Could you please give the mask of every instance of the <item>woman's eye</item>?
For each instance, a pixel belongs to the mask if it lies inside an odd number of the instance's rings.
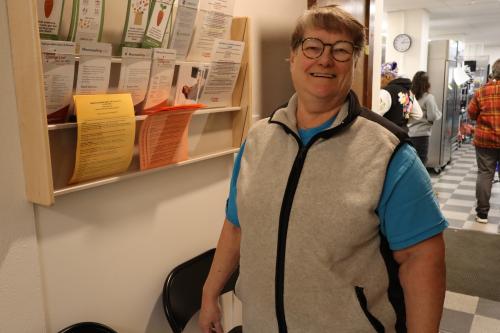
[[[321,48],[320,47],[308,46],[306,49],[309,51],[313,52],[317,52],[321,51]]]
[[[349,50],[343,49],[334,49],[334,52],[338,54],[350,54]]]

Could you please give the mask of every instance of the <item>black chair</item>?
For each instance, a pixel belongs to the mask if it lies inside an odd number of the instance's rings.
[[[194,314],[200,309],[201,305],[202,289],[209,272],[214,255],[216,249],[212,249],[181,264],[173,269],[168,275],[164,284],[163,293],[163,307],[168,321],[174,333],[181,333]],[[234,290],[235,285],[238,275],[238,270],[231,277],[224,288],[222,294]],[[241,326],[237,326],[228,333],[233,333],[242,332]]]
[[[63,329],[63,330],[59,331],[59,333],[117,333],[116,331],[105,325],[99,323],[93,322],[80,322],[82,323],[77,323]]]

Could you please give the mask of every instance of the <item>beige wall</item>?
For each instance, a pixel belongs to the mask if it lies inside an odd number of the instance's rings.
[[[0,0],[0,7],[0,71],[0,99],[1,103],[0,112],[0,149],[2,156],[0,166],[0,182],[1,186],[0,195],[0,332],[16,332],[37,333],[45,331],[45,323],[39,259],[35,228],[33,206],[24,200],[24,181],[22,173],[21,155],[16,112],[15,92],[11,64],[10,49],[5,0]]]
[[[253,93],[254,115],[258,118],[267,116],[277,107],[286,102],[294,91],[290,79],[289,64],[286,60],[289,56],[289,41],[296,20],[308,6],[306,0],[277,0],[273,1],[259,0],[236,0],[235,11],[235,16],[250,16],[252,25],[252,40],[253,78],[254,82]]]
[[[10,50],[4,46],[1,50],[2,82],[0,88],[2,107],[0,127],[2,159],[1,171],[2,185],[0,210],[0,332],[55,332],[75,322],[92,320],[106,323],[121,333],[147,333],[170,332],[162,309],[160,296],[166,275],[176,265],[208,248],[215,246],[223,219],[232,161],[229,156],[194,164],[56,198],[55,205],[48,208],[30,205],[25,200],[13,86],[7,78],[11,77]],[[288,56],[288,36],[296,18],[307,4],[282,0],[273,2],[236,0],[235,15],[250,16],[253,20],[252,32],[254,67],[254,89],[255,113],[268,112],[288,99],[291,93],[287,63],[283,60]],[[124,12],[115,8],[107,11],[104,39],[114,42],[120,35],[121,18]],[[0,0],[0,45],[9,45],[4,0]],[[108,0],[108,6],[117,7],[123,0]]]

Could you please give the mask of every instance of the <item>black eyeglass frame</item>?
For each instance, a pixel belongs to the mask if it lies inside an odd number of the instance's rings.
[[[321,39],[313,37],[306,37],[308,38],[303,38],[300,43],[301,47],[301,50],[305,57],[309,58],[310,59],[316,59],[320,58],[323,54],[325,50],[326,46],[330,46],[331,50],[331,55],[333,59],[339,62],[347,62],[351,60],[356,52],[360,50],[360,47],[356,46],[353,42],[344,40],[340,40],[335,42],[336,43],[324,43]],[[334,46],[339,43],[346,43],[350,44],[353,48],[353,51],[350,56],[347,60],[339,60],[335,57],[333,52],[332,51],[334,50]],[[312,57],[308,56],[304,50],[304,43],[308,40],[314,40],[319,41],[322,45],[323,47],[321,52],[320,53],[317,57]]]

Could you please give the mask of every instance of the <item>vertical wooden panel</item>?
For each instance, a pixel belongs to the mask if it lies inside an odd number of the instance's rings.
[[[16,91],[16,99],[22,150],[23,154],[23,165],[25,178],[27,199],[35,203],[46,205],[50,205],[54,202],[49,143],[48,138],[43,79],[43,74],[36,8],[36,1],[7,0],[7,10],[9,22],[9,29],[12,54],[12,60]]]
[[[364,99],[366,107],[371,108],[373,95],[372,97],[374,58],[374,51],[375,29],[375,21],[376,7],[375,0],[366,0],[365,6],[366,10],[365,26],[367,27],[368,56],[365,59],[365,79],[364,81],[365,85],[364,87],[365,95]]]
[[[242,110],[235,114],[233,128],[233,147],[239,147],[240,146],[250,127],[252,118],[252,92],[251,87],[252,83],[251,78],[251,64],[252,62],[250,58],[250,20],[246,17],[234,17],[232,24],[231,39],[245,42],[245,46],[241,66],[239,75],[233,94],[233,106],[240,106]]]

